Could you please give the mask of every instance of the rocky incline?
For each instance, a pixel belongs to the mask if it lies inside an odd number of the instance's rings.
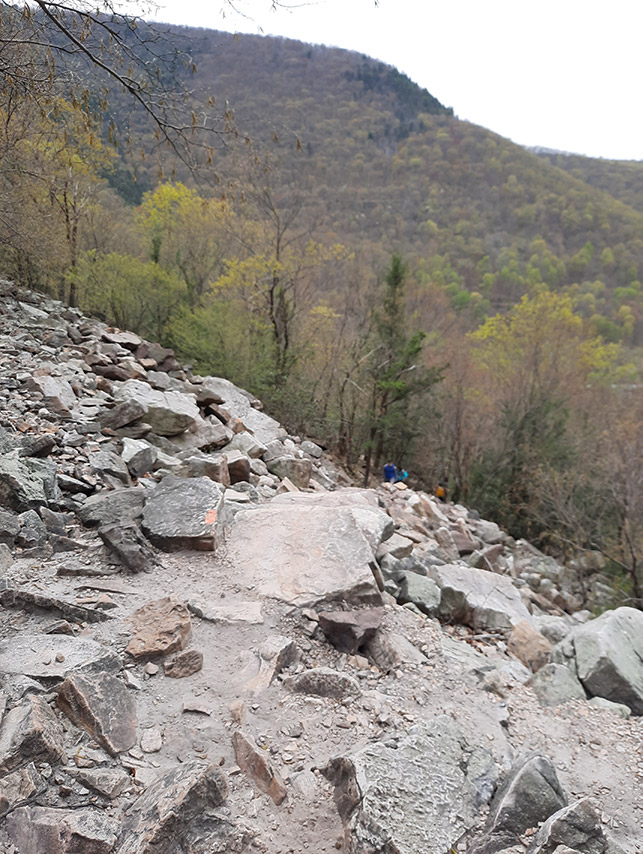
[[[222,379],[195,376],[169,351],[4,283],[0,311],[0,604],[0,850],[9,854],[213,854],[227,852],[398,854],[528,852],[532,854],[636,854],[643,838],[643,770],[640,716],[643,711],[643,613],[623,606],[592,620],[586,596],[601,594],[600,566],[588,555],[582,591],[575,588],[575,573],[460,506],[443,505],[402,485],[355,490],[318,445],[289,436],[251,396]]]

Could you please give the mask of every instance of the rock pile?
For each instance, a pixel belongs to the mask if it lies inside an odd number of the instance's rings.
[[[593,620],[568,569],[471,512],[401,486],[356,490],[316,443],[287,435],[252,396],[221,378],[196,376],[167,349],[90,319],[47,298],[0,285],[0,780],[0,849],[7,854],[163,854],[227,852],[429,852],[576,851],[582,854],[635,854],[643,823],[638,721],[643,705],[642,613],[621,607]]]

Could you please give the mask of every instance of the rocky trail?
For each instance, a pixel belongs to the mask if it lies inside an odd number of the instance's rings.
[[[40,296],[0,283],[0,851],[15,854],[213,854],[226,852],[396,854],[516,854],[636,854],[643,851],[643,613],[625,606],[592,617],[607,592],[599,558],[591,553],[567,568],[470,511],[400,485],[357,490],[318,444],[288,435],[251,396],[221,378],[195,376],[168,351]]]

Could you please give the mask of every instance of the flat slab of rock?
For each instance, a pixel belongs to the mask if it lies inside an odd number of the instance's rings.
[[[532,687],[542,705],[547,706],[554,706],[575,699],[586,699],[586,695],[582,685],[570,668],[562,664],[554,663],[549,663],[540,668],[534,676],[530,678],[526,684]]]
[[[72,722],[89,733],[106,750],[113,756],[129,749],[136,743],[137,716],[134,695],[121,680],[107,674],[101,674],[89,677],[81,675],[71,674],[60,687],[58,695],[58,705]]]
[[[185,604],[169,597],[148,603],[137,610],[130,618],[134,631],[134,636],[126,648],[126,652],[137,660],[147,660],[177,652],[186,646],[191,634],[191,621],[189,611]]]
[[[283,783],[268,761],[264,752],[259,749],[252,738],[238,730],[233,735],[233,745],[237,764],[259,790],[270,796],[276,805],[280,804],[287,798],[287,792]]]
[[[223,536],[223,519],[224,493],[222,488],[207,477],[185,479],[169,475],[150,494],[144,508],[142,524],[144,532],[153,544],[162,549],[170,551],[187,548],[203,551],[215,551]]]
[[[175,854],[179,851],[193,850],[190,844],[193,834],[202,844],[211,836],[218,841],[226,837],[233,839],[235,831],[231,824],[218,816],[210,814],[211,810],[223,804],[227,796],[227,787],[224,777],[217,767],[197,762],[189,762],[169,770],[155,782],[133,803],[123,824],[123,840],[119,848],[119,854]],[[226,847],[216,848],[213,843],[212,850],[226,851]],[[209,850],[203,846],[198,850]]]
[[[39,635],[23,635],[6,640],[0,641],[0,673],[21,674],[37,679],[65,679],[72,671],[95,672],[116,672],[123,666],[119,655],[96,642],[86,638],[58,635],[37,634]]]
[[[48,854],[109,854],[114,850],[121,824],[117,820],[109,818],[102,811],[87,809],[70,810],[41,807],[21,807],[8,816],[6,822],[9,835],[21,854],[28,852],[42,852]]]
[[[164,663],[164,670],[165,676],[172,678],[184,678],[193,675],[201,670],[203,665],[203,655],[200,651],[194,650],[183,650],[169,657]]]
[[[5,608],[15,607],[22,608],[28,611],[41,610],[52,611],[61,616],[71,618],[77,621],[98,622],[109,619],[109,615],[98,609],[77,604],[74,602],[35,591],[22,588],[4,586],[0,591],[0,602]]]
[[[517,623],[524,620],[531,623],[531,616],[522,601],[518,591],[509,579],[491,572],[458,565],[432,566],[429,574],[441,589],[440,615],[470,626],[477,630],[509,630]]]
[[[189,610],[196,616],[210,622],[229,624],[245,623],[258,625],[263,624],[264,620],[261,609],[261,602],[254,600],[207,602],[201,599],[191,599],[188,603]]]
[[[0,774],[13,770],[33,760],[53,763],[63,755],[64,749],[62,726],[51,708],[41,696],[29,695],[22,704],[5,713],[0,726]]]
[[[129,380],[121,385],[114,394],[118,400],[135,400],[145,408],[144,418],[152,427],[153,431],[159,435],[171,437],[182,433],[189,428],[195,427],[201,418],[200,413],[193,396],[170,390],[165,392],[153,388],[147,383],[137,380]]]
[[[352,604],[367,600],[377,605],[379,595],[369,563],[373,560],[378,538],[391,521],[382,511],[368,507],[330,507],[305,504],[297,505],[293,500],[299,495],[290,493],[291,503],[285,504],[270,503],[251,511],[242,511],[237,514],[228,545],[228,554],[236,570],[237,583],[244,586],[251,585],[260,596],[275,598],[292,604],[303,605],[342,599]]]
[[[633,608],[623,607],[603,613],[597,618],[574,628],[554,650],[553,655],[555,662],[574,660],[578,677],[589,694],[627,705],[635,715],[643,715],[643,612]]]
[[[486,750],[468,745],[451,717],[441,716],[429,722],[416,725],[393,747],[382,743],[372,744],[352,755],[331,760],[322,773],[335,784],[335,801],[356,854],[378,851],[399,854],[443,854],[456,844],[464,832],[475,824],[480,806],[491,798],[497,775],[492,757]]]

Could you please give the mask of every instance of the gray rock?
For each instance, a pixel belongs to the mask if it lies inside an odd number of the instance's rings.
[[[317,667],[305,671],[286,680],[286,684],[293,692],[311,694],[340,700],[349,697],[358,697],[361,692],[358,681],[350,675],[324,667]]]
[[[144,415],[145,421],[152,425],[154,432],[161,436],[175,436],[196,425],[200,418],[200,414],[193,397],[174,391],[162,392],[152,388],[146,383],[136,380],[129,380],[120,386],[114,396],[119,400],[137,400],[145,409]]]
[[[90,639],[64,635],[22,634],[12,638],[0,641],[0,674],[21,674],[38,679],[50,679],[63,680],[71,671],[94,672],[117,672],[121,666],[121,659],[115,652]]]
[[[157,460],[159,453],[158,449],[146,441],[141,439],[123,438],[121,455],[131,476],[138,478],[153,470]]]
[[[78,517],[86,524],[97,524],[105,526],[120,523],[124,520],[130,521],[139,518],[142,513],[145,500],[148,495],[147,491],[140,487],[135,488],[125,488],[110,490],[105,490],[89,497],[77,511]]]
[[[46,781],[38,771],[32,761],[24,768],[15,771],[0,779],[0,818],[17,808],[26,804],[44,791],[47,787]]]
[[[131,748],[136,742],[136,729],[137,725],[136,704],[133,693],[129,691],[122,681],[108,674],[102,674],[87,676],[72,674],[61,684],[58,695],[58,705],[68,718],[79,727],[85,730],[112,756]]]
[[[9,547],[13,547],[21,526],[20,517],[16,514],[4,510],[0,510],[0,543],[7,545]]]
[[[608,847],[608,841],[604,833],[600,814],[587,797],[568,805],[550,816],[537,833],[528,849],[528,854],[549,854],[562,846],[584,854],[606,854]]]
[[[308,440],[304,440],[300,445],[302,452],[309,455],[318,460],[322,455],[323,451],[321,447],[315,443]]]
[[[127,791],[131,790],[133,783],[132,777],[124,769],[118,768],[90,768],[86,769],[78,769],[74,776],[84,784],[100,794],[112,800]]]
[[[331,760],[322,773],[335,784],[335,801],[351,841],[351,851],[360,854],[387,852],[398,854],[443,854],[457,843],[465,831],[475,824],[479,807],[491,798],[497,775],[491,755],[485,750],[470,746],[451,718],[443,716],[417,725],[394,747],[382,742],[371,744],[351,756]]]
[[[601,697],[593,697],[587,702],[593,707],[606,710],[624,719],[630,718],[631,713],[630,708],[624,704],[616,703]]]
[[[166,677],[175,678],[184,678],[193,675],[201,670],[203,665],[203,654],[199,651],[192,649],[178,652],[166,659],[164,663],[164,672]]]
[[[0,587],[0,602],[5,608],[18,607],[28,611],[44,609],[53,611],[60,616],[74,619],[78,621],[98,622],[108,619],[108,615],[97,608],[85,606],[61,597],[47,595],[36,590],[30,590],[23,587],[10,586],[5,582]]]
[[[124,460],[116,454],[109,451],[99,451],[89,455],[89,465],[100,477],[104,478],[108,475],[114,478],[124,484],[129,486],[130,478],[128,468]]]
[[[367,654],[382,671],[389,672],[410,665],[419,665],[426,661],[425,657],[404,635],[385,629],[380,629],[375,638],[371,640],[366,649]]]
[[[21,767],[33,760],[54,763],[63,755],[64,747],[62,726],[51,708],[41,696],[29,695],[24,702],[5,713],[0,726],[0,775]]]
[[[519,758],[512,766],[495,794],[491,804],[484,837],[472,846],[472,854],[491,854],[519,843],[518,837],[528,829],[536,827],[554,813],[567,805],[567,798],[558,779],[555,767],[549,759],[537,753],[531,753]]]
[[[282,496],[254,510],[241,511],[236,515],[228,545],[228,557],[236,568],[238,585],[252,585],[260,596],[275,598],[292,604],[305,605],[342,599],[351,604],[360,604],[365,601],[379,605],[379,595],[370,566],[374,553],[371,537],[379,514],[389,523],[390,519],[382,512],[374,508],[342,506],[332,507],[292,499],[317,497],[295,494]],[[277,503],[283,498],[291,499],[286,503]]]
[[[243,482],[249,482],[251,470],[250,465],[250,457],[239,451],[226,449],[227,466],[229,473],[230,483],[234,485]]]
[[[440,608],[441,590],[433,579],[409,572],[403,574],[400,584],[400,592],[398,600],[401,604],[412,603],[424,613],[432,617],[438,615]]]
[[[225,447],[225,453],[232,451],[238,451],[247,456],[253,459],[261,458],[267,451],[267,446],[258,440],[254,436],[247,432],[243,431],[234,435]]]
[[[386,541],[381,543],[377,550],[376,556],[379,561],[386,555],[390,555],[398,559],[402,559],[410,556],[414,545],[413,541],[397,533],[393,533]]]
[[[99,535],[105,544],[131,572],[150,572],[159,564],[154,552],[136,524],[120,524],[101,527],[99,531]]]
[[[532,618],[536,629],[554,645],[562,641],[570,631],[572,627],[566,618],[561,616],[547,615],[542,615]]]
[[[227,380],[220,377],[203,377],[203,386],[207,388],[210,394],[216,394],[224,407],[228,411],[232,418],[239,418],[254,438],[265,445],[284,434],[284,430],[278,422],[252,406],[254,399],[252,395],[237,387]]]
[[[6,456],[1,456],[0,461],[0,507],[11,509],[20,512],[37,507],[48,502],[48,489],[46,483],[47,474],[37,465],[35,460]]]
[[[46,375],[33,377],[28,382],[28,388],[33,391],[36,391],[43,395],[44,401],[47,407],[52,411],[61,417],[69,418],[76,407],[77,398],[69,382],[62,378]]]
[[[643,612],[633,608],[623,607],[604,613],[596,619],[574,628],[561,644],[554,648],[553,659],[560,662],[574,658],[578,677],[589,694],[627,705],[635,715],[643,715]]]
[[[230,474],[228,468],[226,456],[222,454],[221,455],[201,454],[195,451],[193,455],[183,458],[180,466],[175,469],[173,473],[179,477],[206,477],[226,487],[230,485]]]
[[[292,483],[300,489],[304,489],[309,486],[312,469],[312,464],[309,459],[301,458],[297,458],[293,456],[283,456],[267,462],[268,471],[281,479],[288,478]]]
[[[226,801],[227,785],[221,772],[216,766],[192,761],[170,769],[148,787],[146,791],[134,802],[123,823],[123,836],[118,854],[176,854],[182,850],[201,854],[207,851],[219,852],[234,851],[241,835],[234,826],[214,810]],[[229,847],[224,846],[227,839]]]
[[[514,625],[522,620],[532,621],[530,615],[522,601],[519,592],[508,578],[486,571],[459,565],[446,565],[430,568],[430,575],[441,589],[440,614],[445,617],[470,626],[478,630],[510,629]]]
[[[319,612],[319,623],[327,639],[341,652],[354,654],[374,637],[381,624],[383,613],[382,607],[356,610]]]
[[[127,426],[140,419],[146,414],[146,407],[136,399],[127,399],[116,405],[112,408],[101,413],[99,420],[100,425],[102,429],[108,428],[114,430]]]
[[[206,420],[201,418],[185,432],[172,438],[173,443],[179,451],[194,450],[210,451],[223,448],[229,441],[232,435],[231,430],[213,418]]]
[[[15,539],[16,545],[26,548],[37,548],[41,547],[46,543],[48,535],[47,528],[38,514],[35,510],[29,510],[19,515],[20,529]]]
[[[543,667],[528,680],[527,684],[532,687],[542,705],[547,706],[554,706],[575,699],[585,699],[586,695],[580,682],[568,667],[557,663],[550,663]]]
[[[41,807],[20,807],[7,818],[6,822],[9,835],[21,854],[79,854],[110,854],[114,849],[120,827],[119,821],[107,817],[102,811],[89,809],[70,810]]]
[[[214,551],[223,539],[223,514],[224,500],[222,488],[207,477],[184,479],[169,474],[149,496],[144,509],[142,525],[144,532],[153,544],[164,550],[170,551],[188,548],[204,551]]]

